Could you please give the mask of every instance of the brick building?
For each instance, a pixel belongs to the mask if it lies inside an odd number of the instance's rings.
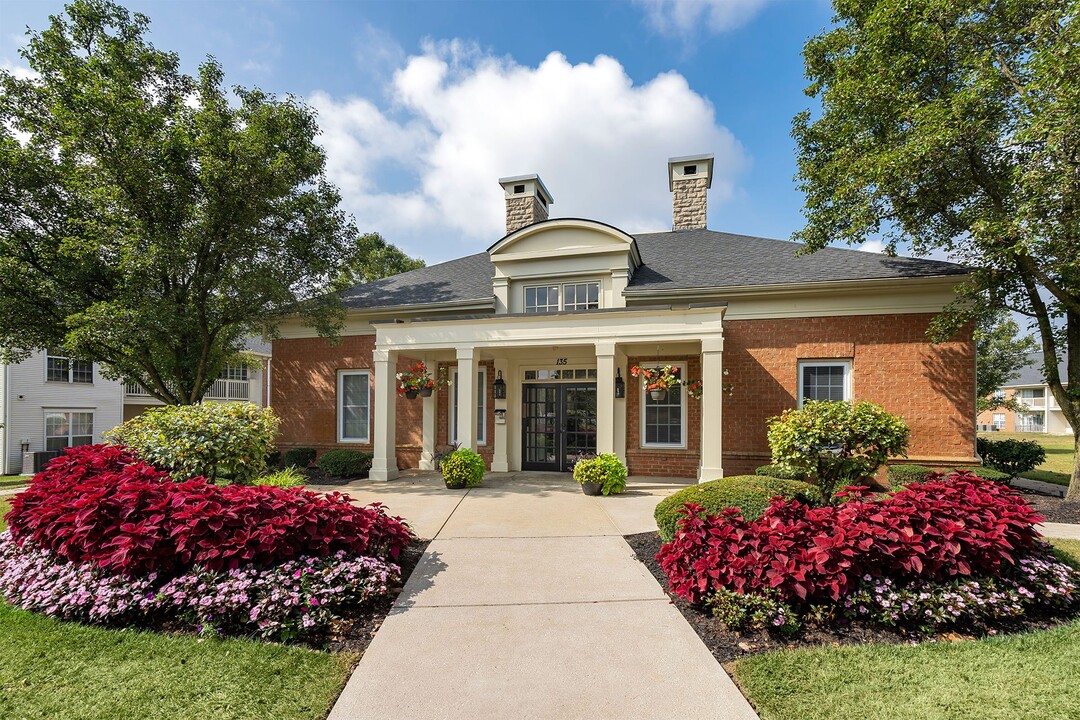
[[[769,460],[765,421],[806,398],[871,400],[904,417],[913,430],[909,461],[932,465],[974,464],[974,349],[970,331],[948,343],[931,345],[924,336],[930,320],[952,297],[966,270],[953,264],[831,248],[797,257],[797,243],[710,231],[706,226],[706,192],[712,181],[712,155],[672,158],[668,163],[669,190],[673,193],[673,231],[633,235],[592,219],[547,218],[553,198],[537,175],[504,178],[507,233],[484,252],[359,286],[346,293],[347,320],[341,343],[332,345],[298,320],[287,322],[273,348],[272,404],[283,418],[280,447],[353,448],[375,453],[371,477],[391,480],[402,467],[430,468],[438,447],[456,441],[479,450],[492,470],[564,470],[579,451],[616,452],[635,474],[712,478],[748,472]],[[408,399],[397,395],[395,373],[418,360],[452,374],[453,383],[425,398]],[[702,379],[702,397],[692,399],[679,387],[654,399],[629,372],[634,365],[649,367],[674,364],[684,379]]]

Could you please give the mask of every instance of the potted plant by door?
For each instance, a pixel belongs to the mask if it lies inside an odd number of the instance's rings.
[[[460,448],[441,459],[440,466],[446,487],[450,489],[459,489],[473,487],[481,484],[485,469],[485,465],[482,457],[469,448]]]
[[[630,368],[631,376],[640,377],[644,388],[650,395],[653,401],[659,402],[665,400],[670,389],[680,384],[679,370],[671,365],[666,365],[662,367],[645,367],[636,365]]]
[[[574,479],[578,481],[586,495],[609,495],[621,493],[626,488],[627,469],[617,456],[611,453],[606,453],[591,457],[586,457],[578,460],[575,464],[573,470]]]

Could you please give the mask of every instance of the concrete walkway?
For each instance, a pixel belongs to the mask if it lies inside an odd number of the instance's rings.
[[[433,539],[396,604],[372,642],[331,713],[329,720],[457,718],[608,718],[624,720],[666,717],[752,720],[758,716],[620,536],[655,529],[651,513],[658,500],[689,482],[632,477],[627,494],[606,498],[589,498],[568,475],[533,473],[488,475],[482,487],[467,491],[447,491],[438,477],[414,473],[389,483],[359,482],[340,489],[367,503],[377,499],[412,522],[418,535]]]

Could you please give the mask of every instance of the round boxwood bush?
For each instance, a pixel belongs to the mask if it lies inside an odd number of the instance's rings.
[[[923,482],[928,474],[934,471],[931,467],[915,464],[896,464],[894,465],[889,465],[887,471],[887,477],[890,488],[894,489],[914,483]]]
[[[745,519],[751,521],[760,517],[773,498],[779,496],[789,499],[796,498],[809,503],[816,503],[820,496],[815,487],[806,482],[752,475],[718,479],[686,488],[666,498],[657,505],[654,515],[663,542],[670,542],[674,537],[677,521],[682,517],[681,510],[686,503],[693,503],[703,506],[707,514],[718,514],[725,508],[734,507],[740,509]]]
[[[986,480],[1003,483],[1007,485],[1011,483],[1013,476],[1007,473],[996,470],[990,467],[982,466],[984,467],[965,467],[955,468],[958,470],[967,471]]]
[[[803,470],[792,468],[777,464],[770,464],[755,468],[755,475],[776,478],[792,480],[801,480],[805,481],[807,477],[807,473]]]
[[[442,475],[448,487],[455,488],[472,487],[480,484],[486,468],[481,456],[469,448],[460,448],[442,459],[441,464]]]
[[[367,474],[371,467],[372,455],[354,450],[331,450],[324,453],[318,460],[318,467],[329,476],[342,478],[359,477]]]
[[[305,447],[298,447],[287,450],[284,455],[284,466],[294,466],[302,469],[307,467],[315,460],[316,452],[315,448]]]
[[[626,488],[627,468],[614,453],[604,453],[592,458],[582,459],[575,464],[573,470],[573,478],[581,484],[591,482],[599,484],[603,495],[619,494]]]

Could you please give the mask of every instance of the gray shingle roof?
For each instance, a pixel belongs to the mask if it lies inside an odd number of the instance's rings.
[[[1006,387],[1037,385],[1043,385],[1045,382],[1042,370],[1043,366],[1043,357],[1041,352],[1037,352],[1028,354],[1028,364],[1021,369],[1018,377],[1006,384]],[[1066,363],[1068,358],[1066,354],[1058,368],[1060,377],[1062,378],[1063,383],[1067,384],[1067,380]]]
[[[635,272],[628,286],[629,291],[668,290],[782,284],[799,284],[811,282],[959,275],[968,272],[965,267],[948,262],[888,256],[848,249],[827,248],[807,256],[795,257],[799,244],[787,241],[731,234],[701,229],[642,234],[636,237],[644,265]],[[490,300],[493,296],[492,278],[494,269],[487,252],[483,252],[353,287],[344,293],[344,301],[347,308],[370,308],[474,300]]]
[[[636,237],[644,266],[635,273],[627,290],[634,291],[783,284],[964,274],[968,270],[960,265],[939,261],[887,256],[877,253],[830,247],[806,256],[794,255],[801,245],[794,242],[718,232],[702,229],[643,234]]]

